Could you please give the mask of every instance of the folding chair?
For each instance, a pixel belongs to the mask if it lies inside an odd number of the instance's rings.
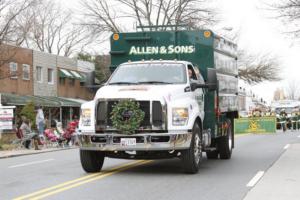
[[[20,149],[25,148],[25,142],[32,139],[31,137],[30,139],[30,136],[25,135],[25,137],[21,129],[17,128],[16,127],[15,131],[17,139],[13,140],[12,143],[13,145],[17,145],[17,149]]]

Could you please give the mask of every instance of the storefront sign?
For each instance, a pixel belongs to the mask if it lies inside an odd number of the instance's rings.
[[[9,130],[13,129],[13,119],[14,115],[13,110],[12,108],[6,108],[0,107],[0,130]]]
[[[82,109],[82,113],[81,118],[82,122],[82,126],[90,126],[91,124],[91,109]]]

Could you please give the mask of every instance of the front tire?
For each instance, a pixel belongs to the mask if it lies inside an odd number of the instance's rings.
[[[186,173],[193,174],[197,173],[199,170],[200,165],[202,158],[202,132],[200,127],[198,123],[195,123],[192,130],[192,139],[190,147],[188,150],[184,150],[182,153],[182,162],[184,170]]]
[[[103,152],[98,151],[80,150],[80,157],[82,168],[88,173],[92,173],[99,172],[102,168],[104,161],[104,159],[105,157]]]
[[[227,135],[225,136],[220,137],[218,143],[219,141],[219,149],[220,159],[230,159],[231,157],[233,145],[233,134],[231,122],[230,120],[227,120],[227,126],[228,124],[227,131]]]

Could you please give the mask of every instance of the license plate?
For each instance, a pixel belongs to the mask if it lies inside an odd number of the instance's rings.
[[[135,146],[136,144],[136,138],[121,138],[120,145],[123,146]]]

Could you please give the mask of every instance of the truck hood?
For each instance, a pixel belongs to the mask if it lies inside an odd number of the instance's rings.
[[[121,85],[123,86],[117,85],[108,85],[103,87],[98,90],[96,94],[95,99],[99,99],[105,98],[103,99],[118,98],[131,98],[139,100],[159,100],[164,99],[168,101],[174,100],[181,97],[184,93],[184,88],[188,86],[182,84],[178,85],[174,85],[169,84],[171,85]]]

